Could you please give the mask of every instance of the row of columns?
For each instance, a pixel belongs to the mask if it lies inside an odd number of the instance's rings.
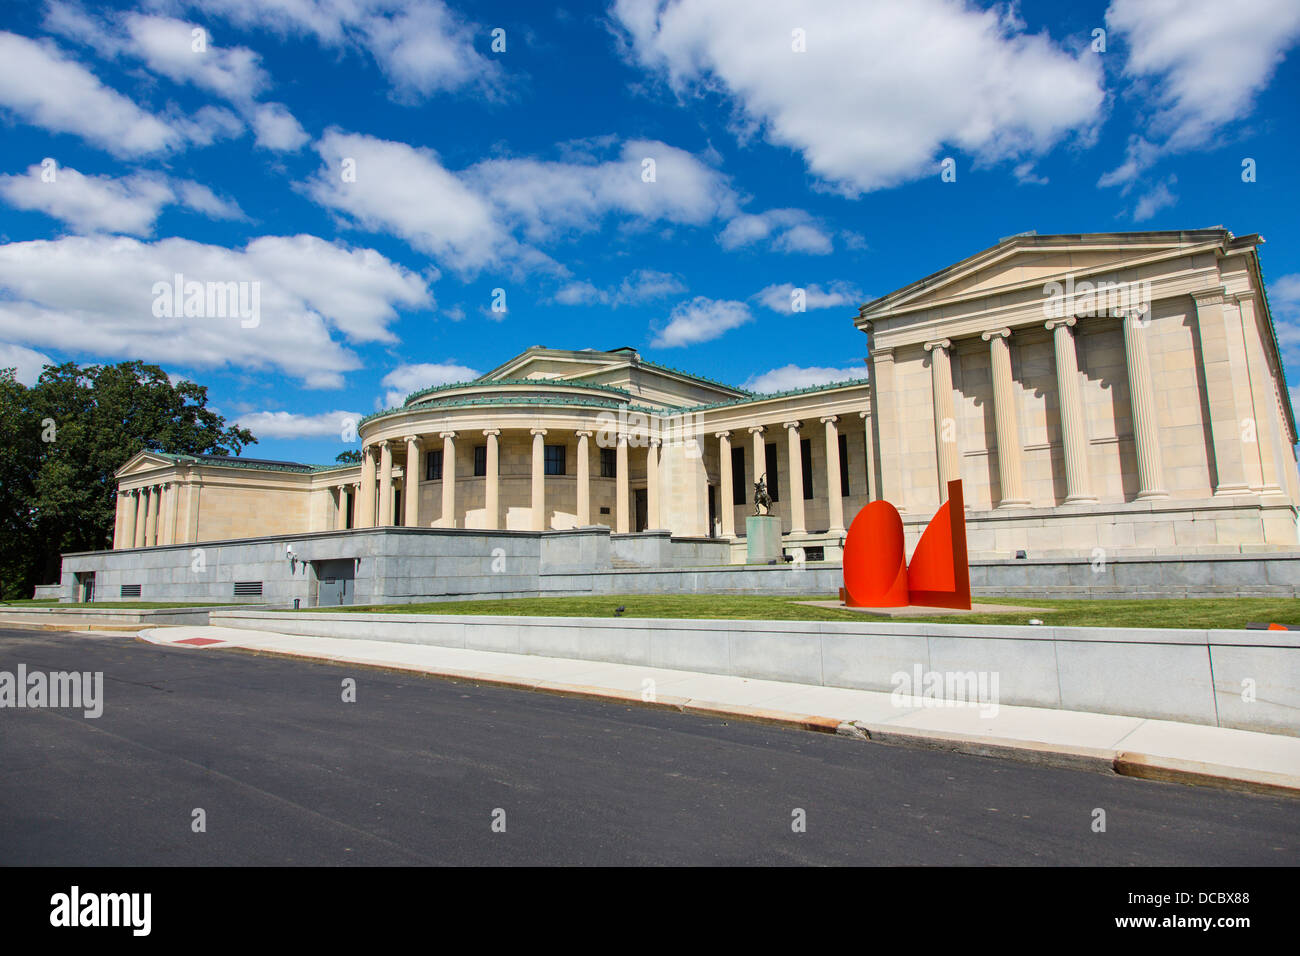
[[[838,416],[831,415],[818,418],[824,427],[826,485],[829,513],[829,534],[845,532],[840,468]],[[789,473],[789,512],[791,520],[790,534],[806,534],[801,443],[801,420],[782,422],[787,434]],[[735,537],[734,507],[730,498],[734,477],[732,462],[731,430],[714,433],[719,443],[721,501],[719,506],[723,537]],[[767,425],[748,426],[752,448],[752,482],[757,483],[767,470],[764,437]],[[865,447],[870,449],[870,437],[868,433]],[[866,411],[859,414],[866,423]]]
[[[1091,483],[1088,443],[1074,329],[1078,321],[1074,316],[1049,320],[1044,327],[1052,333],[1056,372],[1060,428],[1066,483],[1066,504],[1097,502]],[[1147,323],[1134,314],[1121,315],[1139,484],[1138,499],[1166,497],[1158,440],[1154,396],[1146,338]],[[989,343],[1000,488],[999,508],[1027,507],[1030,503],[1024,492],[1021,444],[1016,399],[1009,352],[1010,327],[983,332],[981,338]],[[943,339],[923,343],[930,355],[940,500],[946,500],[948,482],[960,477],[951,367],[951,339]]]
[[[173,500],[177,485],[171,481],[158,484],[120,491],[117,497],[113,544],[114,549],[147,547],[174,543]]]
[[[356,503],[354,527],[375,527],[377,497],[379,516],[391,516],[394,480],[391,441],[385,440],[363,449],[361,482],[353,484]],[[533,428],[531,451],[531,530],[545,530],[546,512],[545,461],[545,428]],[[482,430],[485,440],[485,530],[499,530],[499,429]],[[439,432],[443,444],[442,511],[437,527],[456,527],[456,440],[461,434],[455,431]],[[412,527],[418,525],[419,487],[419,466],[422,442],[416,435],[404,438],[407,454],[405,471],[404,524]],[[590,430],[577,430],[577,522],[580,527],[591,525],[589,441],[594,432]],[[627,533],[630,529],[629,494],[628,435],[620,434],[617,443],[615,533]],[[647,480],[647,528],[657,528],[661,524],[659,478],[659,439],[651,439],[646,450]],[[347,484],[337,486],[337,528],[346,528]],[[372,449],[378,447],[378,467]],[[392,520],[380,518],[378,524],[389,524]]]

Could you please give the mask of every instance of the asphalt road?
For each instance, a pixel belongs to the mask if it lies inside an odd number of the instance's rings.
[[[0,865],[509,864],[912,864],[1295,865],[1300,859],[1300,814],[1294,801],[875,744],[833,736],[366,669],[222,652],[170,649],[115,635],[0,630],[0,671],[103,671],[105,708],[98,720],[56,709],[0,709]],[[356,679],[356,702],[342,701],[343,678]],[[1106,833],[1092,832],[1095,807],[1106,810]],[[204,810],[207,832],[192,832],[194,809]],[[796,808],[806,813],[806,833],[791,829]],[[493,832],[496,811],[504,811],[505,832]]]

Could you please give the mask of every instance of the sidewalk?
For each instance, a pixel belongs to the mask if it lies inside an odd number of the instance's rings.
[[[897,705],[887,693],[752,679],[612,663],[492,652],[428,645],[300,636],[232,628],[175,626],[138,631],[144,641],[200,651],[239,650],[394,669],[547,692],[667,708],[695,714],[732,717],[898,744],[1028,761],[1037,764],[1300,797],[1300,738],[1143,718],[1002,705],[992,714],[979,705],[927,706],[914,698]]]

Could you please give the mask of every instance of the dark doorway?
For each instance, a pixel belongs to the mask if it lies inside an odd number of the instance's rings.
[[[634,489],[634,519],[633,530],[638,532],[647,530],[648,502],[646,489]]]
[[[73,600],[83,603],[92,603],[94,599],[95,583],[95,572],[90,572],[75,572],[76,594]]]
[[[712,538],[717,536],[717,501],[716,486],[710,484],[708,487],[708,536]]]

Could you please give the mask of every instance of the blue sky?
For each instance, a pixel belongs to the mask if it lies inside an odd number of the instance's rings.
[[[984,6],[954,0],[775,2],[747,0],[618,0],[565,6],[432,0],[152,0],[119,6],[15,0],[0,10],[0,360],[31,382],[43,361],[143,359],[209,386],[212,406],[259,436],[249,455],[327,463],[343,448],[340,421],[386,407],[415,389],[481,374],[533,344],[564,348],[635,346],[650,360],[765,391],[861,375],[866,339],[851,326],[856,306],[1015,234],[1198,228],[1215,225],[1266,237],[1261,257],[1295,400],[1300,382],[1300,214],[1293,159],[1300,151],[1300,5],[1291,0],[1124,0]],[[158,282],[257,282],[257,319],[157,315]],[[808,312],[790,314],[790,288],[807,290]],[[943,159],[955,161],[956,182],[941,179]],[[1242,182],[1244,159],[1255,160],[1255,182]]]

